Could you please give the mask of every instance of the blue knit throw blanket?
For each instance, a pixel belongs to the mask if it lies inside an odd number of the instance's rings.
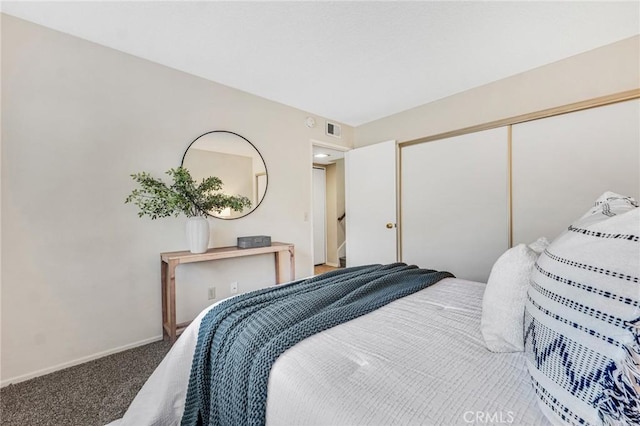
[[[268,378],[272,365],[282,353],[307,337],[368,313],[395,300],[420,290],[453,275],[447,272],[438,272],[398,263],[387,265],[372,265],[339,270],[289,284],[256,291],[223,301],[209,311],[202,319],[193,360],[181,425],[261,425],[265,423]]]

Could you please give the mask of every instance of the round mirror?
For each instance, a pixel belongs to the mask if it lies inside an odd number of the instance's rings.
[[[200,136],[191,143],[184,154],[181,165],[188,170],[195,181],[200,182],[205,178],[213,176],[220,178],[222,182],[222,192],[228,195],[240,195],[245,196],[251,200],[251,206],[241,211],[235,211],[228,208],[219,213],[214,211],[208,212],[210,216],[222,219],[236,219],[247,215],[257,208],[264,198],[268,183],[266,166],[263,158],[254,145],[245,138],[235,133],[227,131],[211,131]]]

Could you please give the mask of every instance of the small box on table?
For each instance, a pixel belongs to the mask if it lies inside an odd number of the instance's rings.
[[[240,248],[251,248],[264,247],[271,246],[271,236],[249,236],[245,237],[237,237],[237,246]]]

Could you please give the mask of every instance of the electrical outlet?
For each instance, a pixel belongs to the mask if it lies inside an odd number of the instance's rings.
[[[208,288],[208,300],[214,300],[216,297],[215,287],[212,287]]]
[[[232,282],[230,285],[230,291],[233,295],[234,294],[238,293],[238,283],[236,282]]]

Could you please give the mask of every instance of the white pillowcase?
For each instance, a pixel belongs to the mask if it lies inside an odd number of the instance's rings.
[[[612,193],[605,193],[595,202],[595,207],[574,223],[549,246],[539,258],[533,270],[525,308],[525,350],[527,365],[540,407],[550,421],[555,424],[625,425],[640,424],[640,210],[633,199]]]
[[[549,246],[550,242],[544,237],[542,237],[537,240],[529,245],[528,247],[534,251],[537,255],[539,255],[544,252],[545,249]]]
[[[626,196],[609,191],[607,191],[600,196],[595,202],[593,207],[575,222],[569,226],[568,231],[576,227],[585,228],[590,225],[605,221],[613,216],[620,215],[633,210],[638,207],[637,201],[631,197]]]
[[[487,347],[491,352],[516,352],[524,350],[523,335],[523,320],[525,301],[531,272],[539,254],[550,244],[545,238],[541,238],[529,246],[520,244],[508,250],[497,260],[492,269],[487,284],[483,298],[481,325],[481,331]]]

